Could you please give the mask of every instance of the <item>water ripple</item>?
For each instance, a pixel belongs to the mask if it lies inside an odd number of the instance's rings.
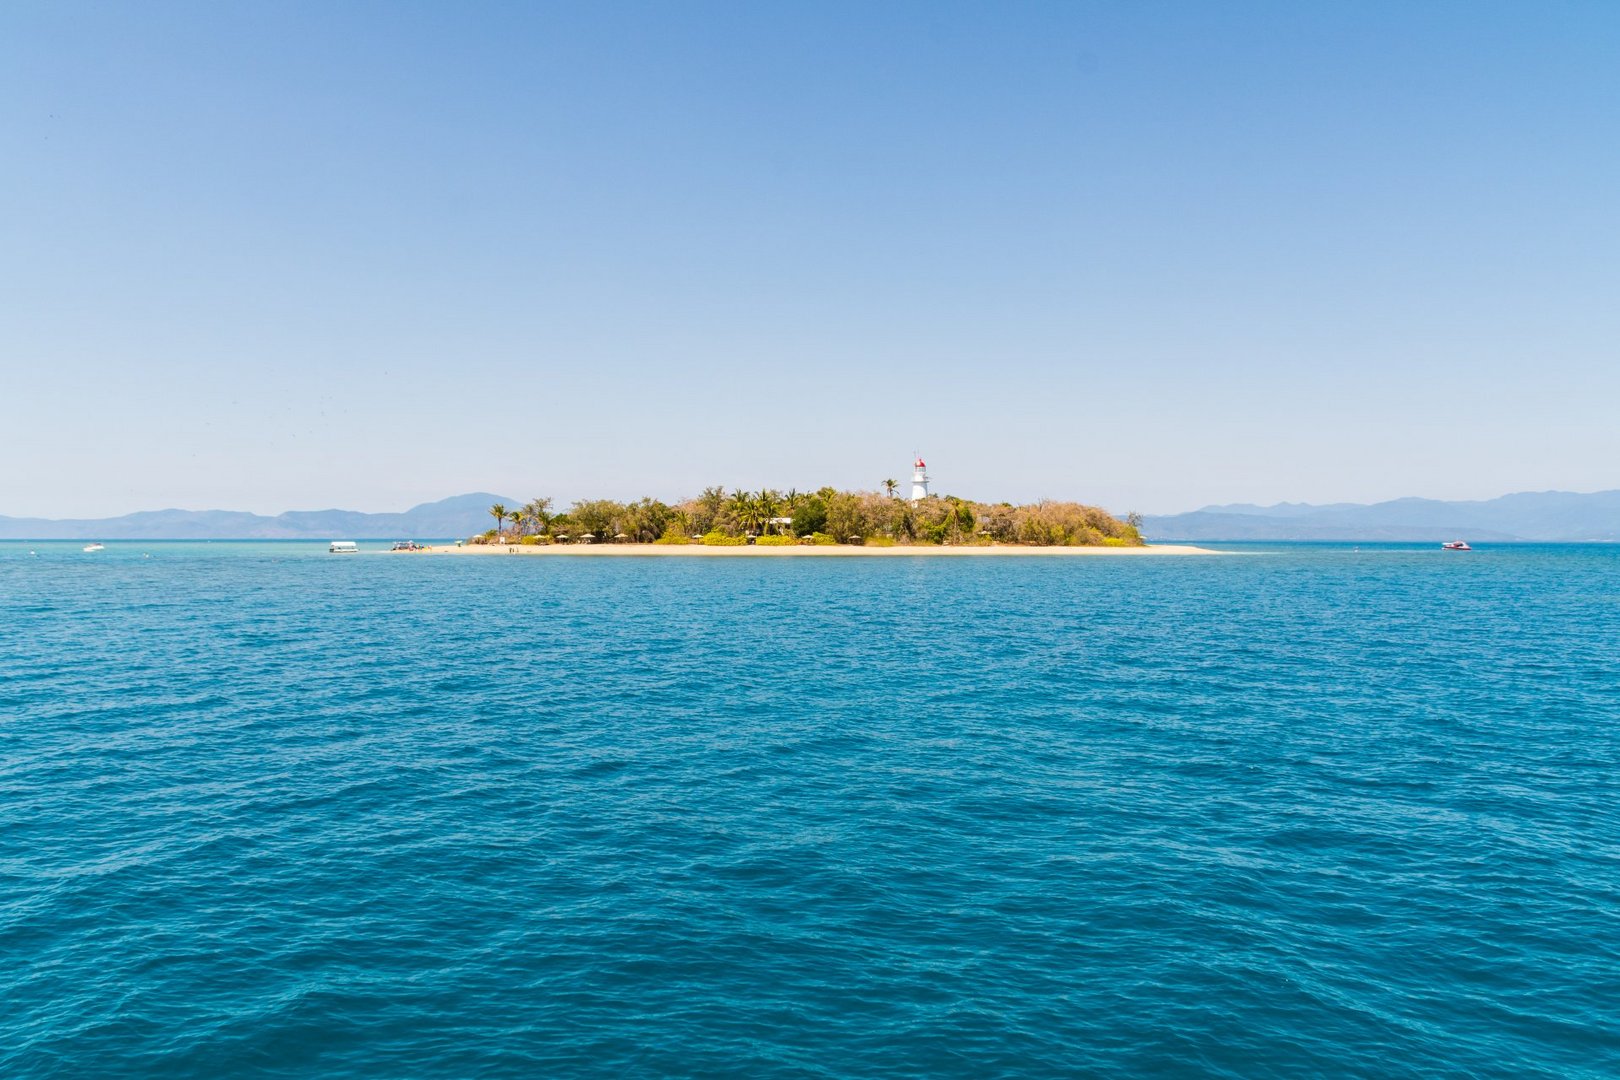
[[[1310,547],[1226,560],[746,561],[330,559],[279,545],[142,545],[150,559],[43,545],[33,560],[0,543],[0,1017],[0,1073],[9,1076],[1182,1076],[1616,1076],[1620,1057],[1620,550],[1529,546],[1443,559],[1431,551]]]

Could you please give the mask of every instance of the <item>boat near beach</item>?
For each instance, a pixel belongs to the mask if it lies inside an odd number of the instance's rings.
[[[1467,542],[1460,540],[1445,542],[1441,545],[1443,550],[1454,551],[1472,551],[1471,547]]]

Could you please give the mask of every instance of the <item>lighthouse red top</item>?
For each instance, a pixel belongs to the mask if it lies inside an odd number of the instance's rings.
[[[915,468],[925,468],[925,463],[923,459],[919,456],[916,460],[915,464]]]

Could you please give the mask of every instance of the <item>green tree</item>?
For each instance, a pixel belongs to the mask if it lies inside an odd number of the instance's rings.
[[[869,523],[858,496],[851,493],[839,492],[826,501],[826,529],[842,543],[853,536],[866,536],[869,531]]]
[[[497,521],[497,534],[502,530],[508,512],[504,504],[496,503],[490,508],[489,512]]]
[[[947,498],[948,508],[945,519],[946,532],[953,541],[958,542],[971,534],[975,525],[975,518],[970,505],[960,498],[951,496]]]
[[[619,529],[635,542],[648,543],[663,535],[672,515],[671,507],[648,496],[626,506],[619,523]]]
[[[882,485],[887,495],[891,498],[895,498],[898,486],[898,482],[891,478],[883,480]]]
[[[759,519],[764,525],[764,531],[769,532],[771,519],[779,516],[781,505],[781,495],[773,489],[763,489],[754,499],[759,512]]]
[[[800,535],[824,531],[827,524],[827,506],[823,499],[816,495],[798,496],[797,503],[792,510],[793,530]]]
[[[626,507],[612,500],[588,500],[574,503],[569,512],[569,516],[581,531],[580,536],[587,532],[599,539],[612,539],[619,530],[618,521],[626,515]]]
[[[529,501],[524,507],[524,511],[533,523],[537,532],[543,532],[550,522],[551,517],[550,510],[553,500],[548,497],[537,497]]]
[[[705,534],[719,525],[719,521],[726,504],[726,493],[723,486],[705,487],[696,501],[696,512],[692,522],[694,533]]]
[[[727,509],[739,529],[745,533],[750,532],[757,523],[758,513],[754,497],[747,491],[739,489],[731,497],[727,505]]]

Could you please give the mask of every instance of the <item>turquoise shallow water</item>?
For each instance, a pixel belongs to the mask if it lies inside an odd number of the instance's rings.
[[[3,542],[0,566],[0,1076],[1225,1076],[1615,1076],[1620,1065],[1620,547],[1511,547],[1450,556],[1429,548],[1281,546],[1215,560],[515,560],[324,555],[324,545],[118,543],[93,556],[73,544]]]

